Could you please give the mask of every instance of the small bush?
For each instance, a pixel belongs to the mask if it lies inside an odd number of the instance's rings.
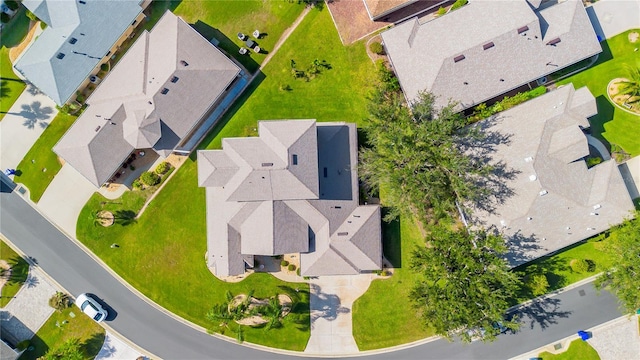
[[[155,172],[156,174],[161,175],[162,175],[168,172],[171,167],[171,165],[167,162],[166,161],[161,163],[156,167]]]
[[[296,275],[299,276],[301,275],[301,271],[299,267],[296,271]]]
[[[602,163],[603,159],[600,157],[588,157],[587,156],[586,163],[588,167],[592,167],[601,163]]]
[[[376,54],[381,55],[384,53],[384,49],[381,43],[376,41],[374,42],[372,42],[369,46],[370,51]]]
[[[60,312],[69,307],[71,303],[71,300],[68,294],[61,292],[57,291],[49,300],[49,305],[53,308]]]
[[[106,63],[102,63],[100,67],[101,71],[104,71],[105,72],[109,70],[109,65]]]
[[[40,22],[40,26],[42,30],[43,30],[47,28],[47,24],[45,22],[41,21]]]
[[[26,10],[25,16],[26,15],[30,20],[34,21],[38,21],[39,20],[37,16],[29,10]]]
[[[577,273],[583,273],[588,271],[589,269],[589,263],[584,259],[574,259],[570,261],[570,266],[572,270],[573,271]]]
[[[440,7],[437,12],[437,15],[440,16],[445,15],[447,11],[447,9],[443,7]]]
[[[8,23],[10,20],[10,16],[6,13],[2,12],[1,14],[0,12],[0,22],[4,23]]]
[[[142,184],[139,179],[135,179],[132,183],[132,187],[135,189],[140,189],[142,188]]]
[[[547,293],[549,286],[548,280],[545,274],[538,274],[537,275],[533,275],[528,283],[528,285],[532,292],[534,296],[539,296]]]
[[[5,3],[7,7],[11,10],[16,10],[19,8],[19,4],[17,1],[11,0],[5,0]]]
[[[527,93],[528,94],[530,99],[533,98],[540,96],[545,94],[547,90],[545,86],[539,86],[535,88]]]
[[[287,267],[289,264],[289,262],[285,260],[282,260],[280,263],[281,266],[283,267]]]
[[[131,171],[135,171],[136,168],[134,167],[136,166],[130,165],[129,168]]]
[[[85,100],[85,96],[81,93],[78,92],[76,95],[76,101],[81,102],[79,103],[83,103]]]
[[[282,91],[291,91],[292,89],[290,85],[288,84],[281,84],[279,88],[281,92]]]
[[[468,2],[468,0],[456,0],[456,2],[451,6],[451,10],[454,10],[459,8],[467,4]]]
[[[291,271],[295,271],[297,269],[296,265],[292,264],[289,264],[288,266],[288,270]]]
[[[18,351],[22,351],[28,348],[30,345],[31,344],[29,339],[28,339],[21,341],[16,344],[16,348]]]
[[[146,186],[154,186],[160,183],[160,176],[155,173],[146,171],[148,172],[146,172],[142,173],[139,179],[142,184]]]

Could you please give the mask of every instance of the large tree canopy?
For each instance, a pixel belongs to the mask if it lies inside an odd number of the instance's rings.
[[[463,116],[453,110],[455,104],[452,103],[441,109],[434,108],[434,96],[429,93],[421,93],[417,101],[412,104],[410,108],[404,105],[404,98],[392,78],[382,69],[382,85],[378,87],[370,97],[369,118],[363,127],[366,134],[369,147],[363,148],[360,153],[360,176],[368,187],[375,189],[380,189],[384,194],[385,205],[392,207],[387,219],[391,219],[401,214],[408,217],[416,217],[423,224],[429,219],[440,219],[456,211],[456,203],[461,204],[477,200],[485,194],[484,189],[478,182],[479,177],[490,175],[491,168],[482,161],[477,161],[462,150],[458,143],[471,138],[477,139],[482,135],[473,127],[467,127],[467,122]]]
[[[607,249],[614,257],[615,261],[615,266],[607,271],[597,279],[596,284],[599,288],[609,287],[618,298],[624,308],[628,312],[633,312],[640,308],[640,211],[637,211],[635,220],[627,220],[618,227],[612,230]]]
[[[412,269],[424,275],[424,279],[418,282],[412,290],[411,296],[426,325],[434,329],[437,334],[449,338],[458,332],[464,340],[471,341],[471,335],[466,331],[474,329],[484,329],[484,340],[493,340],[500,330],[493,326],[499,322],[508,328],[514,330],[518,328],[517,319],[504,320],[506,312],[520,285],[519,277],[509,270],[509,265],[501,256],[506,250],[503,239],[499,236],[481,231],[452,230],[449,226],[435,226],[427,237],[426,246],[420,246],[414,251],[411,265]]]

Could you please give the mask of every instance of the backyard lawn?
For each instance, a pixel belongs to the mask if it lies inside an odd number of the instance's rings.
[[[60,312],[56,311],[51,316],[38,331],[31,340],[31,345],[35,349],[26,351],[21,355],[20,360],[34,360],[44,355],[47,351],[54,350],[69,339],[78,338],[83,354],[83,359],[88,360],[94,359],[100,350],[104,342],[105,336],[105,330],[86,315],[75,306],[71,307]]]
[[[77,117],[59,112],[28,152],[18,166],[14,181],[25,185],[29,190],[31,200],[37,203],[48,186],[62,166],[57,156],[52,149],[59,140],[73,123]]]
[[[600,360],[600,357],[594,348],[590,344],[580,339],[578,339],[571,342],[568,349],[564,352],[557,354],[552,354],[548,352],[544,352],[538,355],[539,358],[543,360],[573,360],[577,359],[584,360]]]
[[[101,209],[118,210],[137,210],[139,204],[126,197],[109,203],[95,194],[79,215],[77,233],[80,240],[132,285],[154,301],[178,315],[201,326],[220,331],[218,325],[205,320],[204,315],[214,304],[224,302],[227,289],[237,295],[255,289],[255,297],[268,297],[283,289],[298,288],[303,296],[297,313],[286,316],[284,328],[268,330],[246,328],[245,341],[273,347],[303,351],[309,338],[308,285],[285,283],[266,273],[253,274],[240,283],[232,284],[217,280],[205,265],[206,235],[204,189],[197,186],[197,168],[194,154],[183,165],[135,223],[104,228],[93,225],[91,213]],[[328,12],[313,10],[290,37],[249,90],[241,97],[204,142],[201,147],[219,148],[222,137],[245,136],[252,133],[259,119],[316,118],[321,121],[359,121],[365,117],[365,96],[369,75],[374,69],[361,42],[346,48],[342,46]],[[290,73],[290,61],[293,56],[300,65],[309,66],[321,53],[322,59],[333,66],[308,82],[294,79]],[[290,83],[292,91],[280,91],[280,84]],[[235,338],[232,329],[225,334]],[[110,248],[116,242],[120,248]]]
[[[20,9],[11,21],[5,25],[0,33],[0,121],[26,87],[25,83],[17,77],[13,71],[11,62],[9,58],[9,48],[18,45],[28,31],[29,20],[24,13],[24,9]]]
[[[418,312],[412,306],[409,293],[420,275],[409,269],[411,254],[415,247],[421,244],[421,234],[417,227],[410,221],[396,221],[389,224],[384,224],[383,233],[383,242],[385,256],[396,267],[392,276],[387,279],[373,281],[368,291],[353,303],[353,335],[358,346],[361,351],[383,348],[408,343],[434,335],[432,331],[424,327]]]
[[[615,78],[627,76],[625,66],[640,66],[639,53],[633,50],[640,47],[640,42],[631,43],[628,38],[629,32],[640,32],[640,29],[634,29],[621,34],[602,42],[603,52],[594,65],[586,70],[560,81],[557,85],[573,83],[576,88],[587,86],[596,98],[598,110],[598,114],[591,119],[591,131],[593,135],[611,144],[617,144],[632,156],[640,154],[640,116],[634,115],[617,108],[608,100],[606,92],[608,83]]]
[[[29,267],[28,263],[10,247],[3,241],[0,241],[0,259],[7,262],[8,265],[11,266],[11,275],[6,284],[2,287],[0,299],[0,308],[5,307],[9,302],[18,292],[26,280],[28,275]]]

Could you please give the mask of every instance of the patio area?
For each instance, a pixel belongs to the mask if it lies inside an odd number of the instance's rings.
[[[156,152],[151,149],[135,150],[129,157],[113,175],[111,179],[97,190],[100,194],[109,199],[115,199],[121,196],[127,190],[131,190],[133,181],[140,177],[142,173],[153,169],[164,160]]]

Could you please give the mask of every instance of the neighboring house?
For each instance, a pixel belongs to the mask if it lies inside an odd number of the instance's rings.
[[[441,107],[446,105],[450,99],[459,102],[458,109],[462,110],[494,98],[603,51],[581,1],[569,0],[538,9],[539,1],[514,0],[510,1],[480,0],[470,0],[468,4],[448,14],[424,23],[413,19],[382,33],[383,42],[394,70],[397,75],[408,102],[415,101],[420,91],[428,91],[437,96],[436,105]]]
[[[254,267],[254,255],[273,256],[300,252],[300,267],[302,276],[345,275],[381,269],[382,253],[380,207],[376,205],[360,205],[357,172],[357,134],[355,124],[345,123],[322,123],[316,124],[315,120],[259,121],[259,137],[223,139],[222,150],[198,151],[198,184],[206,188],[207,220],[207,263],[217,277],[223,277],[244,274],[246,267]]]
[[[493,143],[487,141],[483,144],[492,165],[506,166],[506,174],[512,173],[512,177],[502,175],[499,179],[505,187],[484,205],[495,205],[494,211],[475,210],[471,222],[476,225],[495,228],[505,236],[509,248],[508,259],[513,267],[563,248],[604,231],[632,215],[633,203],[615,160],[607,160],[588,169],[585,158],[590,153],[587,138],[583,130],[590,126],[588,118],[597,113],[596,101],[586,86],[577,90],[570,84],[482,121],[479,125],[488,138],[498,139]]]
[[[61,106],[75,98],[75,93],[88,85],[90,76],[98,73],[101,64],[108,62],[110,56],[133,31],[135,27],[146,16],[141,12],[152,0],[114,0],[106,1],[84,0],[25,0],[21,3],[48,26],[22,55],[14,65],[15,69],[31,83]]]
[[[87,100],[88,107],[53,149],[61,157],[96,186],[100,186],[109,180],[134,150],[154,151],[164,158],[184,144],[208,118],[215,115],[223,102],[227,103],[241,85],[238,80],[243,73],[238,66],[182,19],[167,11],[150,32],[145,31],[137,40]]]

